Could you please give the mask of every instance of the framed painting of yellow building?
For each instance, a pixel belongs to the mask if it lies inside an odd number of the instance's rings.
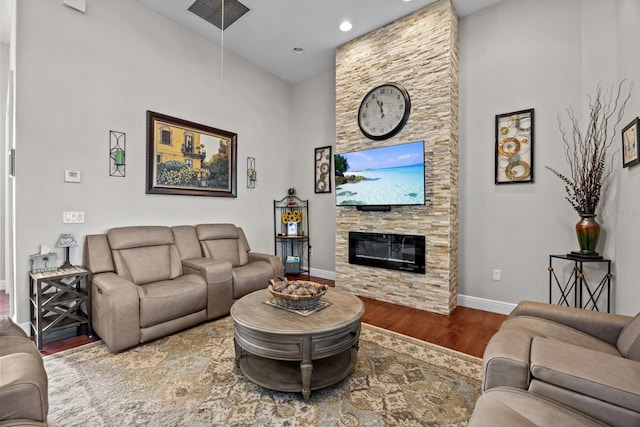
[[[237,147],[237,134],[147,110],[147,194],[164,194],[225,197],[236,197]]]

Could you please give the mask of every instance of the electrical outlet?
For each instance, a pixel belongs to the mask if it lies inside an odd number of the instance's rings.
[[[493,269],[493,274],[492,274],[494,282],[495,281],[500,281],[501,279],[501,270],[497,269]]]
[[[84,223],[84,212],[82,211],[64,211],[63,214],[63,223]]]

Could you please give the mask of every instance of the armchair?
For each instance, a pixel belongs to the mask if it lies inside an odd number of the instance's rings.
[[[40,353],[35,347],[33,341],[9,318],[3,315],[0,319],[0,426],[45,426],[48,413],[48,379]]]
[[[523,301],[515,308],[500,329],[489,342],[483,358],[483,391],[503,386],[515,387],[549,398],[613,426],[640,426],[640,314],[633,317],[595,312],[528,301]]]

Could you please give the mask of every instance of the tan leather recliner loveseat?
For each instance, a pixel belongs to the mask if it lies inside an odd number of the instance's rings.
[[[491,394],[492,398],[482,398],[471,425],[476,426],[491,425],[498,418],[486,418],[498,410],[504,413],[508,403],[512,403],[513,418],[501,420],[506,425],[546,425],[533,422],[524,424],[525,415],[516,413],[516,400],[526,400],[531,407],[538,407],[538,418],[544,406],[540,396],[612,426],[640,426],[640,314],[633,317],[591,311],[536,302],[523,301],[513,310],[498,332],[491,338],[483,356],[483,391],[499,389]],[[531,397],[511,392],[506,387],[528,391]],[[502,405],[491,405],[490,402],[506,398]],[[487,410],[488,406],[495,406],[495,411]]]
[[[224,230],[222,244],[227,258],[235,247],[238,259],[235,264],[226,259],[218,259],[194,250],[202,245],[197,238],[197,227],[189,226],[166,227],[162,226],[138,226],[114,228],[104,234],[87,236],[85,247],[85,266],[92,272],[92,318],[94,331],[100,336],[111,351],[116,352],[178,331],[205,321],[227,315],[234,299],[253,291],[268,287],[268,280],[284,273],[280,259],[272,255],[248,255],[249,247],[241,230],[231,224],[214,224]],[[234,291],[236,277],[244,280],[238,280],[242,291]],[[248,259],[257,259],[252,266]]]

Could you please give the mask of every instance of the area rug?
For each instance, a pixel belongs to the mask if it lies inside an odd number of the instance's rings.
[[[313,392],[309,401],[304,401],[300,393],[286,393],[269,390],[248,381],[235,366],[233,339],[233,320],[227,317],[113,355],[101,341],[45,357],[45,366],[49,376],[49,423],[50,427],[73,426],[409,426],[466,426],[481,388],[481,360],[473,357],[363,323],[356,369],[348,378],[333,386]]]

